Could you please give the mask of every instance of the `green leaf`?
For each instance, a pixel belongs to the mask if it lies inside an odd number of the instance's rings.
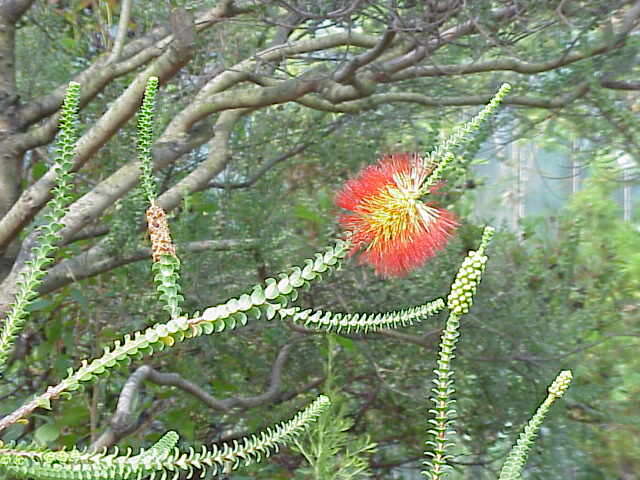
[[[246,314],[242,312],[239,312],[235,314],[234,313],[233,317],[236,322],[241,326],[245,326],[247,324],[248,318]]]
[[[35,430],[34,436],[35,440],[39,443],[45,445],[56,440],[60,434],[60,430],[56,424],[50,423],[46,423]]]
[[[37,180],[41,178],[49,169],[49,167],[43,162],[38,162],[33,165],[32,169],[32,173],[34,180]]]
[[[276,309],[273,305],[269,304],[267,306],[266,304],[265,313],[266,319],[269,320],[273,319],[276,314]]]
[[[260,305],[264,303],[266,299],[264,292],[260,286],[256,286],[253,291],[251,295],[251,301],[252,301],[254,305]]]
[[[275,279],[269,277],[266,281],[266,287],[264,291],[264,296],[265,294],[266,299],[271,300],[277,298],[280,293]]]
[[[41,310],[44,310],[51,306],[53,303],[50,299],[41,298],[32,302],[27,308],[28,311],[33,312]]]
[[[85,313],[89,313],[90,312],[88,300],[86,296],[84,295],[80,289],[72,289],[70,292],[70,296],[77,302]]]
[[[236,326],[237,321],[234,315],[231,315],[224,320],[224,325],[225,323],[226,328],[230,329],[234,329]]]
[[[241,311],[245,311],[249,310],[252,306],[252,302],[251,298],[248,294],[244,294],[240,296],[238,300],[239,304],[239,308]]]
[[[354,341],[348,338],[342,337],[343,336],[333,335],[334,339],[336,343],[343,347],[345,350],[350,351],[354,351],[357,347],[357,346]]]
[[[46,397],[40,397],[37,399],[37,403],[39,408],[43,408],[49,410],[51,410],[51,406],[50,399]]]

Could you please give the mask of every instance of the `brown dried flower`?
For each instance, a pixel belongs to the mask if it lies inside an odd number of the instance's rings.
[[[172,241],[165,211],[160,207],[156,205],[152,205],[147,209],[146,214],[148,229],[152,246],[152,255],[154,263],[159,261],[162,255],[167,255],[176,256],[175,246]]]

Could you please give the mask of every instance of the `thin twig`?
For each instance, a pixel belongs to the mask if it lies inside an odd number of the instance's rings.
[[[121,3],[119,20],[117,32],[113,48],[110,56],[108,60],[108,63],[116,62],[119,58],[122,52],[127,35],[131,12],[132,0],[123,0]]]

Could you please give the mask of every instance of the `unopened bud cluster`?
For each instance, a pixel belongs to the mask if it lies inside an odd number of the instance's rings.
[[[463,263],[453,283],[450,294],[447,299],[449,311],[457,315],[467,314],[473,302],[473,296],[475,293],[488,257],[477,251],[470,251]]]
[[[565,392],[567,390],[572,379],[572,372],[568,370],[561,372],[556,378],[548,390],[549,394],[550,395],[556,398],[560,398]]]

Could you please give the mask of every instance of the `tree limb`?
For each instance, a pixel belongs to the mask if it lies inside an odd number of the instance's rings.
[[[178,205],[184,196],[204,189],[212,179],[224,169],[230,158],[229,140],[232,130],[236,123],[248,111],[244,109],[236,109],[223,112],[219,117],[215,125],[215,133],[209,144],[207,160],[201,163],[183,179],[159,196],[157,201],[159,205],[168,210]]]
[[[74,163],[74,170],[79,168],[107,142],[136,112],[149,77],[154,75],[165,81],[176,73],[178,69],[188,61],[193,53],[193,45],[175,45],[164,53],[143,72],[137,76],[129,86],[100,118],[78,141]],[[50,191],[55,183],[55,170],[51,169],[40,179],[25,191],[4,217],[0,221],[0,251],[6,246],[36,214],[50,197]],[[70,211],[63,221],[65,228],[61,233],[62,238],[66,239],[82,227],[91,217],[87,216],[81,199],[77,203],[76,209]],[[100,186],[92,191],[94,195],[85,195],[91,203],[91,209],[96,209],[92,198],[101,197]]]
[[[209,408],[226,412],[234,408],[248,409],[276,401],[281,392],[282,386],[282,373],[289,356],[290,351],[294,343],[288,343],[280,349],[272,368],[267,389],[261,394],[248,397],[232,397],[222,400],[218,399],[194,383],[185,379],[177,373],[162,373],[147,365],[141,366],[131,375],[122,388],[115,413],[109,422],[109,426],[91,446],[91,450],[96,451],[113,445],[136,428],[137,423],[133,417],[133,411],[136,399],[145,381],[164,386],[173,386],[193,396]]]
[[[301,153],[319,141],[315,139],[297,145],[292,149],[278,156],[272,158],[263,162],[254,174],[247,179],[241,182],[231,183],[210,182],[206,188],[235,189],[248,188],[257,182],[265,174],[278,164]],[[330,124],[321,137],[325,138],[345,123],[342,118]]]
[[[600,82],[602,87],[610,89],[623,90],[640,90],[640,81],[632,81],[618,80],[604,79]]]
[[[333,18],[338,18],[345,17],[352,14],[360,5],[364,3],[364,0],[353,0],[350,6],[322,14],[314,14],[310,12],[299,9],[290,3],[283,0],[277,0],[277,3],[281,5],[288,10],[308,19],[318,19],[327,20]]]
[[[130,18],[132,4],[132,0],[123,0],[120,5],[120,14],[116,36],[112,50],[107,63],[112,63],[118,60],[122,52],[127,35]]]
[[[63,260],[49,269],[39,291],[39,295],[44,295],[77,281],[97,275],[134,262],[151,259],[151,248],[140,248],[120,256],[115,255],[109,248],[107,239],[105,239],[84,252],[73,257]],[[195,253],[211,251],[223,251],[249,248],[255,245],[255,241],[251,239],[236,240],[230,239],[226,240],[205,240],[183,243],[177,245],[178,252],[186,252]]]
[[[431,97],[418,93],[398,92],[376,94],[367,98],[340,103],[335,105],[330,102],[312,97],[303,97],[297,102],[318,110],[340,113],[357,113],[375,108],[384,104],[400,102],[407,103],[414,103],[429,107],[465,106],[484,105],[493,98],[494,92],[481,95],[465,95],[441,97]],[[551,99],[514,95],[507,96],[502,104],[508,105],[523,106],[547,109],[556,109],[564,107],[587,93],[589,89],[588,84],[578,86],[575,90]]]
[[[162,54],[174,41],[174,36],[169,25],[163,25],[154,29],[146,35],[127,44],[123,49],[117,63],[111,63],[107,61],[109,57],[104,55],[98,58],[93,64],[72,79],[82,85],[80,105],[84,106],[101,91],[107,85],[116,78],[130,72]],[[34,99],[21,106],[18,116],[18,123],[23,129],[32,124],[57,111],[62,103],[66,89],[67,81],[50,93]],[[200,32],[224,20],[248,11],[234,7],[232,1],[225,0],[217,3],[215,7],[206,10],[196,16],[195,25],[196,32]],[[52,122],[54,126],[54,135],[57,124],[57,119]]]
[[[33,4],[35,0],[3,0],[0,4],[0,16],[7,20],[9,22],[15,24]]]
[[[391,29],[387,29],[378,42],[373,48],[361,54],[356,56],[350,60],[334,74],[334,81],[341,83],[349,82],[354,76],[357,69],[370,63],[377,59],[391,44],[397,33]]]
[[[460,75],[497,71],[511,71],[524,74],[534,74],[553,70],[579,61],[606,53],[614,49],[620,48],[632,25],[637,22],[640,15],[640,7],[636,6],[627,13],[623,22],[623,27],[616,34],[617,42],[602,42],[598,45],[582,52],[572,52],[566,51],[556,58],[542,62],[527,62],[512,58],[502,58],[479,62],[456,65],[417,66],[405,69],[386,78],[380,77],[380,81],[396,81],[422,77],[432,77]]]

